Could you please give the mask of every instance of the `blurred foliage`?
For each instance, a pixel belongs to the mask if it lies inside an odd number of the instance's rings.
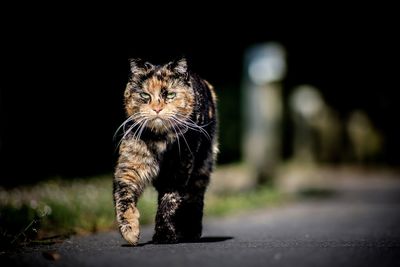
[[[218,216],[231,214],[239,211],[243,211],[256,208],[269,206],[270,205],[276,205],[284,202],[286,199],[282,193],[277,190],[270,187],[258,187],[258,188],[233,194],[231,193],[222,194],[214,195],[208,195],[205,202],[205,214],[212,216]]]
[[[114,208],[112,196],[112,179],[111,174],[97,177],[71,180],[55,179],[41,182],[32,186],[22,186],[7,190],[0,187],[0,248],[6,248],[23,244],[49,242],[52,238],[65,237],[72,234],[79,234],[116,229]],[[229,214],[238,211],[277,203],[282,200],[282,195],[272,189],[262,188],[256,190],[239,193],[231,193],[217,194],[207,193],[205,205],[205,215],[213,216]],[[153,223],[156,211],[157,192],[150,186],[140,199],[138,205],[141,215],[140,220],[142,225]]]
[[[88,179],[63,180],[59,179],[45,181],[33,186],[28,186],[18,187],[10,190],[0,189],[0,232],[1,246],[7,246],[30,242],[30,241],[40,239],[46,239],[53,236],[66,235],[80,233],[93,232],[115,228],[113,200],[112,199],[112,179],[110,175],[107,175]],[[155,204],[149,199],[156,198],[152,192],[145,194],[139,203],[139,208],[142,212],[141,220],[144,225],[151,222],[155,213]]]

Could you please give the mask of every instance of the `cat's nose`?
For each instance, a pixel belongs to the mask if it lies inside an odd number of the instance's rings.
[[[162,110],[164,108],[160,107],[154,107],[153,109],[158,115]]]

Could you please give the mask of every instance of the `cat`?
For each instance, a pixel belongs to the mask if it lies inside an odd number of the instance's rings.
[[[131,59],[129,79],[124,94],[124,105],[127,117],[120,127],[124,133],[119,145],[119,156],[115,169],[113,184],[113,195],[117,221],[121,235],[130,245],[137,245],[139,240],[139,212],[137,202],[146,185],[151,183],[158,192],[158,208],[155,220],[154,243],[173,243],[197,240],[201,237],[204,197],[218,153],[216,95],[212,86],[189,69],[185,57],[162,65],[156,65],[137,59]]]

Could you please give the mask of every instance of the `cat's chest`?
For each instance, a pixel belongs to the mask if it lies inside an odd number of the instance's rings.
[[[155,154],[160,156],[165,153],[165,152],[167,149],[167,142],[163,140],[158,140],[156,141],[151,141],[149,145],[151,149]]]
[[[192,159],[193,155],[193,151],[196,151],[196,146],[194,141],[188,136],[183,139],[166,138],[165,140],[153,140],[147,143],[150,149],[160,163],[170,165],[170,164],[174,165],[176,164],[181,165],[186,161]]]

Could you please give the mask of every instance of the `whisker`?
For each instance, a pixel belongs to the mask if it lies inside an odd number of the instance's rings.
[[[185,128],[185,130],[186,130],[190,129],[195,131],[200,132],[200,130],[190,125],[185,122],[180,121],[176,118],[171,117],[172,121],[173,120],[179,125]]]
[[[190,124],[195,126],[204,130],[203,128],[211,124],[213,122],[211,121],[205,124],[201,125],[199,125],[195,122],[189,118],[186,119],[188,120],[187,123],[191,123]],[[180,120],[185,121],[184,119],[180,119]],[[179,120],[179,117],[178,118]]]
[[[139,125],[133,134],[132,138],[135,139],[136,139],[137,134],[139,133],[141,128],[142,128],[143,124],[146,120],[146,118],[144,118],[140,121]]]
[[[171,117],[170,119],[174,121],[176,124],[176,126],[180,126],[184,128],[185,132],[189,129],[191,129],[197,131],[198,131],[197,129],[190,127],[182,123],[175,118]]]
[[[145,120],[141,127],[141,129],[138,134],[137,138],[135,140],[139,141],[138,140],[140,139],[141,135],[142,134],[146,124],[147,124],[148,120]]]
[[[128,134],[133,130],[133,128],[141,124],[145,119],[146,118],[142,118],[138,120],[128,129],[128,130],[123,137],[124,139],[127,135]],[[135,135],[137,131],[137,129],[134,134]]]
[[[133,116],[128,117],[119,127],[118,127],[113,136],[113,140],[117,139],[116,138],[116,136],[118,132],[121,128],[123,128],[123,132],[125,132],[125,128],[126,124],[133,120]]]
[[[161,123],[163,127],[164,127],[167,132],[169,129],[168,125],[167,125],[164,123],[165,119],[161,120]]]
[[[177,121],[184,125],[190,129],[194,130],[198,130],[198,131],[203,133],[207,138],[209,140],[210,140],[210,136],[206,130],[199,126],[195,123],[193,121],[193,123],[179,119],[179,118],[173,115],[170,117],[172,117]]]
[[[122,137],[117,145],[118,148],[122,142],[126,137],[133,129],[135,127],[139,125],[138,129],[136,129],[135,133],[133,135],[134,138],[137,132],[139,128],[140,130],[141,125],[144,120],[146,120],[146,118],[141,118],[138,120],[132,125],[130,127],[124,134],[123,137]]]
[[[168,114],[167,112],[168,115],[173,116],[178,119],[182,121],[186,121],[191,123],[197,126],[198,127],[203,128],[211,124],[213,122],[211,121],[207,123],[202,125],[198,125],[198,124],[188,117],[186,117],[180,114],[176,113],[169,112]]]
[[[179,156],[181,157],[181,152],[180,145],[179,136],[172,121],[168,120],[167,120],[170,124],[174,132],[177,139],[178,147]]]
[[[188,148],[188,149],[192,156],[193,158],[193,154],[187,141],[184,135],[180,129],[181,128],[177,127],[178,131],[180,132],[182,137]]]
[[[144,112],[138,112],[130,116],[118,127],[113,136],[113,140],[115,140],[118,132],[122,127],[123,134],[124,133],[126,132],[126,128],[125,128],[128,123],[134,120],[140,119],[141,115],[147,114]]]

